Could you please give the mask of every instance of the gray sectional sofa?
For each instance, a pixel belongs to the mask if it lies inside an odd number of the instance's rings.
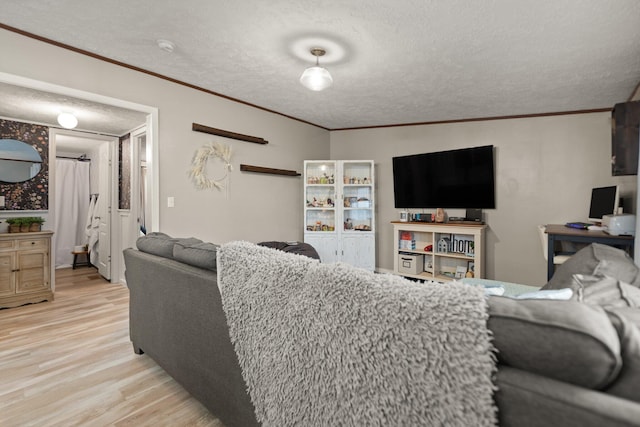
[[[557,270],[547,289],[573,288],[572,301],[520,300],[504,297],[487,296],[488,326],[492,332],[497,362],[494,400],[497,406],[499,424],[503,426],[640,426],[640,288],[640,275],[637,268],[624,252],[612,248],[593,245],[584,249]],[[135,353],[149,355],[228,427],[259,425],[230,336],[217,282],[216,246],[196,239],[174,239],[160,233],[153,233],[138,240],[138,249],[124,250],[127,284],[130,290],[130,335]],[[381,420],[381,425],[394,425],[390,420]],[[356,268],[351,274],[359,274]]]

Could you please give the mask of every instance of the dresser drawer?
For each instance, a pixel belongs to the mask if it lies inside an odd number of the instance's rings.
[[[15,248],[14,243],[16,242],[13,240],[0,240],[0,252],[14,250]]]
[[[48,239],[40,238],[36,238],[32,239],[18,240],[18,250],[37,249],[44,249],[48,247]]]

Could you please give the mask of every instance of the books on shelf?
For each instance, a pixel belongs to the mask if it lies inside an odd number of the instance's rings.
[[[399,249],[410,250],[415,250],[416,248],[416,242],[414,238],[413,233],[408,231],[405,231],[401,233],[399,244]]]

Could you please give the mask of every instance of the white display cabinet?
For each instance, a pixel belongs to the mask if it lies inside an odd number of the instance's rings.
[[[375,270],[375,203],[374,162],[369,160],[309,160],[304,162],[304,228],[304,241],[312,245],[318,252],[322,262],[344,262],[370,270]]]
[[[447,224],[404,222],[392,222],[394,229],[394,273],[408,277],[426,280],[446,281],[468,277],[484,278],[484,236],[486,225],[478,224]]]

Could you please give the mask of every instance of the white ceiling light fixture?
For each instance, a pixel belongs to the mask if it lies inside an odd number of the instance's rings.
[[[321,91],[331,86],[333,82],[332,77],[327,69],[319,66],[319,57],[325,55],[326,51],[321,48],[311,48],[310,53],[316,57],[316,65],[308,68],[304,71],[300,79],[301,84],[307,88],[314,91]]]
[[[76,127],[78,123],[77,119],[72,113],[68,112],[63,112],[58,115],[57,119],[59,124],[64,128],[68,129],[72,129]]]

